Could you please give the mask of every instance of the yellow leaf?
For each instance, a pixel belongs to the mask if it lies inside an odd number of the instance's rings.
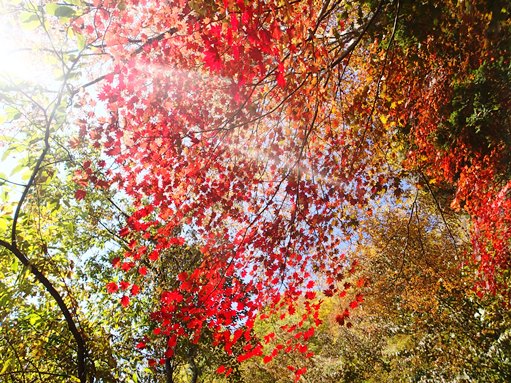
[[[3,367],[1,371],[0,370],[0,374],[4,374],[7,370],[10,364],[11,360],[9,359],[8,358],[5,362]]]

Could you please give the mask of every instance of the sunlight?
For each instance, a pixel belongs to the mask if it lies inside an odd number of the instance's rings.
[[[50,64],[44,61],[44,55],[40,51],[42,37],[38,30],[22,29],[19,24],[8,15],[3,12],[0,16],[0,82],[8,84],[26,82],[33,84],[50,85],[54,80],[54,75]]]

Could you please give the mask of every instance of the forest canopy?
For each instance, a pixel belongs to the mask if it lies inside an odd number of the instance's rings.
[[[0,304],[0,382],[396,382],[508,382],[511,378],[511,269],[511,65],[511,4],[504,0],[433,1],[427,0],[337,1],[333,0],[155,0],[16,0],[1,4],[0,46],[6,58],[0,66]]]

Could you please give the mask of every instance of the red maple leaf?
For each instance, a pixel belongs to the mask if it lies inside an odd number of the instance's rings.
[[[281,61],[278,66],[277,73],[276,77],[277,83],[280,87],[284,88],[286,84],[286,82],[284,74],[285,72],[283,63]]]
[[[138,285],[134,284],[131,289],[130,291],[133,296],[137,295],[140,291],[140,287]]]
[[[124,290],[126,290],[130,285],[130,283],[126,281],[121,281],[119,284],[121,289]]]
[[[216,371],[218,374],[222,374],[226,371],[226,367],[224,365],[220,365],[217,369]]]
[[[306,291],[305,297],[306,299],[313,300],[316,296],[316,292],[308,291],[307,293]]]
[[[127,307],[128,306],[130,302],[130,298],[127,296],[123,296],[120,301],[120,302],[123,307]]]
[[[76,200],[80,200],[79,201],[84,199],[86,195],[87,194],[85,190],[79,189],[75,191],[75,196]]]
[[[108,284],[107,282],[106,288],[108,293],[114,293],[118,291],[118,287],[117,283],[113,282],[109,282]]]

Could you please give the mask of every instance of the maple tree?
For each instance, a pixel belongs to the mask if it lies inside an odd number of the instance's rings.
[[[98,352],[86,329],[69,284],[57,282],[64,272],[33,260],[59,257],[44,246],[70,248],[75,227],[56,229],[62,201],[58,187],[74,198],[70,206],[82,206],[84,216],[72,208],[69,221],[85,220],[98,242],[75,250],[82,255],[95,249],[103,237],[120,248],[108,258],[112,268],[106,271],[104,262],[96,264],[104,291],[116,296],[139,330],[135,347],[167,381],[177,379],[177,365],[191,368],[191,381],[198,379],[198,362],[209,353],[220,363],[216,372],[231,380],[239,364],[255,356],[267,364],[285,352],[297,361],[313,357],[307,342],[321,325],[319,296],[347,298],[345,310],[335,318],[339,325],[353,324],[348,319],[366,299],[352,287],[363,288],[364,282],[346,280],[357,268],[355,257],[343,255],[349,239],[368,235],[358,230],[363,217],[372,215],[379,200],[394,204],[413,183],[432,194],[440,213],[449,204],[471,218],[471,246],[467,247],[480,271],[474,282],[481,297],[486,291],[505,295],[509,262],[510,219],[509,124],[509,10],[506,1],[437,2],[433,1],[260,1],[224,0],[151,2],[142,0],[75,0],[62,3],[44,2],[39,6],[21,1],[18,6],[25,24],[34,24],[50,37],[49,51],[61,68],[62,81],[57,91],[47,89],[35,98],[20,86],[13,87],[24,102],[9,98],[8,121],[23,133],[18,141],[9,132],[9,151],[33,141],[43,144],[23,162],[29,181],[21,186],[21,199],[11,192],[6,200],[14,208],[2,215],[1,225],[9,233],[0,244],[35,276],[59,307],[74,340],[78,380],[94,379],[96,362],[115,352],[108,345]],[[255,324],[276,317],[289,322],[283,342],[274,341],[275,334],[256,334]],[[428,289],[430,274],[417,275],[417,288]],[[288,369],[298,381],[306,368],[290,365]],[[72,137],[60,128],[70,123],[80,132]],[[43,223],[38,233],[28,230],[33,222]],[[103,221],[96,209],[106,209]],[[3,177],[3,185],[17,185]],[[440,265],[451,272],[456,265]]]
[[[375,375],[374,381],[430,381],[466,379],[502,382],[508,380],[509,342],[508,334],[509,312],[503,308],[507,299],[506,294],[488,294],[482,299],[478,298],[473,288],[477,275],[477,266],[471,262],[469,234],[465,216],[461,216],[425,190],[412,190],[411,198],[390,211],[385,209],[373,217],[364,217],[361,230],[369,235],[364,241],[359,241],[353,250],[353,256],[360,260],[361,265],[354,278],[363,277],[368,283],[363,287],[364,303],[362,308],[353,313],[353,330],[347,334],[348,339],[355,338],[355,346],[348,349],[363,358],[369,348],[373,355],[369,365],[354,362],[350,370],[361,380]]]
[[[323,322],[308,341],[308,346],[315,356],[305,362],[309,374],[304,381],[323,382],[342,382],[365,381],[374,382],[459,380],[504,382],[509,380],[509,311],[501,309],[506,296],[488,294],[480,300],[473,290],[477,268],[469,262],[460,268],[461,262],[470,258],[467,228],[463,221],[467,219],[445,206],[441,215],[429,191],[409,190],[409,198],[394,204],[391,211],[384,205],[370,217],[361,218],[359,230],[366,235],[354,241],[348,252],[349,256],[360,260],[360,267],[345,281],[353,285],[345,297],[323,295],[320,316]],[[287,365],[297,365],[296,355],[281,354],[269,365],[257,359],[248,361],[243,367],[243,375],[247,381],[268,382],[288,382]],[[256,331],[263,335],[271,331],[275,332],[273,341],[287,337],[285,323],[274,318],[269,322],[256,324]],[[363,304],[346,315],[344,311],[356,295],[363,293]]]
[[[389,134],[403,142],[407,158],[402,161],[403,167],[418,174],[423,184],[429,184],[433,191],[451,190],[453,206],[468,213],[472,218],[472,247],[474,258],[479,264],[481,294],[489,290],[494,292],[508,288],[499,280],[501,273],[509,268],[509,217],[508,213],[509,165],[509,123],[506,112],[509,107],[509,33],[509,4],[500,1],[492,2],[477,1],[462,4],[421,1],[403,4],[403,17],[415,21],[400,23],[396,31],[396,43],[393,50],[394,56],[382,96],[381,110],[382,130],[379,134]]]
[[[204,256],[203,262],[192,271],[179,273],[179,288],[162,294],[165,315],[157,315],[163,335],[177,334],[199,343],[203,329],[209,328],[228,353],[238,339],[249,338],[255,315],[269,303],[277,310],[293,311],[294,301],[302,295],[309,299],[315,298],[313,270],[325,270],[331,285],[339,275],[339,236],[331,235],[334,228],[342,229],[342,214],[349,214],[345,204],[362,206],[368,197],[368,180],[352,176],[364,170],[364,160],[348,154],[343,161],[343,133],[330,125],[339,123],[340,115],[332,108],[330,84],[321,78],[321,70],[330,65],[326,49],[304,33],[310,27],[321,33],[327,32],[331,12],[323,14],[311,4],[295,7],[257,3],[239,4],[163,4],[159,5],[99,3],[73,22],[76,29],[100,34],[103,52],[116,58],[112,70],[106,75],[98,97],[110,112],[109,119],[82,119],[82,133],[114,160],[114,166],[88,163],[76,176],[77,182],[88,181],[97,187],[115,187],[125,191],[137,209],[121,233],[130,243],[131,251],[126,253],[121,268],[132,275],[138,260],[154,261],[185,242],[197,244]],[[161,32],[151,35],[138,25],[147,17],[155,22],[150,27]],[[249,346],[239,360],[261,353],[261,346]],[[167,354],[172,355],[177,339],[172,337]],[[333,158],[329,143],[335,143],[337,158]],[[120,303],[129,305],[130,296],[124,294]],[[284,74],[287,64],[297,75]],[[351,169],[347,173],[344,166],[349,160]],[[234,39],[247,45],[234,45]]]

